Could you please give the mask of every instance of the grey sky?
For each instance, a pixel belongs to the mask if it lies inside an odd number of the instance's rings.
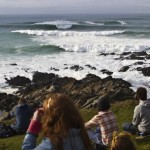
[[[0,14],[24,14],[41,13],[39,14],[45,13],[56,14],[75,13],[73,14],[80,13],[89,13],[87,14],[94,13],[150,13],[150,0],[0,0]]]

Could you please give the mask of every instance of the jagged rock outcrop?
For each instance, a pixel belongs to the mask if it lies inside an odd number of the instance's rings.
[[[31,82],[32,81],[28,78],[20,76],[17,76],[9,79],[5,78],[7,83],[10,85],[15,86],[23,86],[27,84],[30,84]]]
[[[130,88],[131,84],[121,79],[115,79],[110,76],[107,77],[103,79],[93,74],[89,74],[84,78],[80,80],[77,80],[73,78],[65,77],[58,77],[60,76],[54,74],[42,73],[36,72],[33,76],[33,83],[20,88],[17,92],[16,91],[17,96],[13,95],[8,95],[4,93],[0,93],[0,109],[10,110],[15,104],[17,104],[18,97],[25,96],[28,100],[29,103],[32,103],[38,105],[42,105],[43,101],[48,94],[52,92],[60,92],[68,94],[76,103],[82,107],[90,108],[92,107],[96,107],[99,97],[103,96],[107,96],[109,97],[111,102],[120,101],[128,99],[133,99],[135,94],[133,90],[131,89]]]
[[[2,93],[0,93],[0,110],[10,111],[17,103],[18,101],[18,96],[10,94]]]

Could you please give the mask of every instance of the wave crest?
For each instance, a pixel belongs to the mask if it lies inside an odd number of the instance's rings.
[[[77,25],[79,23],[71,21],[59,20],[55,20],[57,21],[52,21],[37,23],[34,24],[37,25],[54,25],[59,29],[67,29],[72,28],[73,25]]]
[[[121,34],[127,31],[123,30],[117,30],[103,31],[99,31],[85,32],[69,31],[59,31],[55,30],[51,31],[37,30],[14,30],[16,31],[12,31],[10,32],[25,34],[33,35],[42,36],[84,36],[88,35],[97,36],[106,36],[118,34]]]

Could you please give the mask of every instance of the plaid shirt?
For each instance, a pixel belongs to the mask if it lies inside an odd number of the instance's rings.
[[[87,129],[92,127],[97,126],[99,125],[101,133],[102,138],[102,142],[106,145],[110,145],[112,140],[112,135],[114,131],[118,131],[118,127],[116,119],[114,113],[111,111],[109,111],[103,112],[102,111],[97,114],[99,115],[95,115],[91,120],[86,123],[85,122],[85,126]]]

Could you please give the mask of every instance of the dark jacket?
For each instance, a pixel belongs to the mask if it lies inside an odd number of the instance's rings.
[[[27,129],[29,125],[31,117],[32,117],[33,113],[33,109],[27,104],[19,104],[16,106],[15,107],[13,112],[11,112],[11,115],[15,117],[15,121],[12,125],[11,123],[11,127],[17,132],[21,132],[22,131],[26,132]]]

